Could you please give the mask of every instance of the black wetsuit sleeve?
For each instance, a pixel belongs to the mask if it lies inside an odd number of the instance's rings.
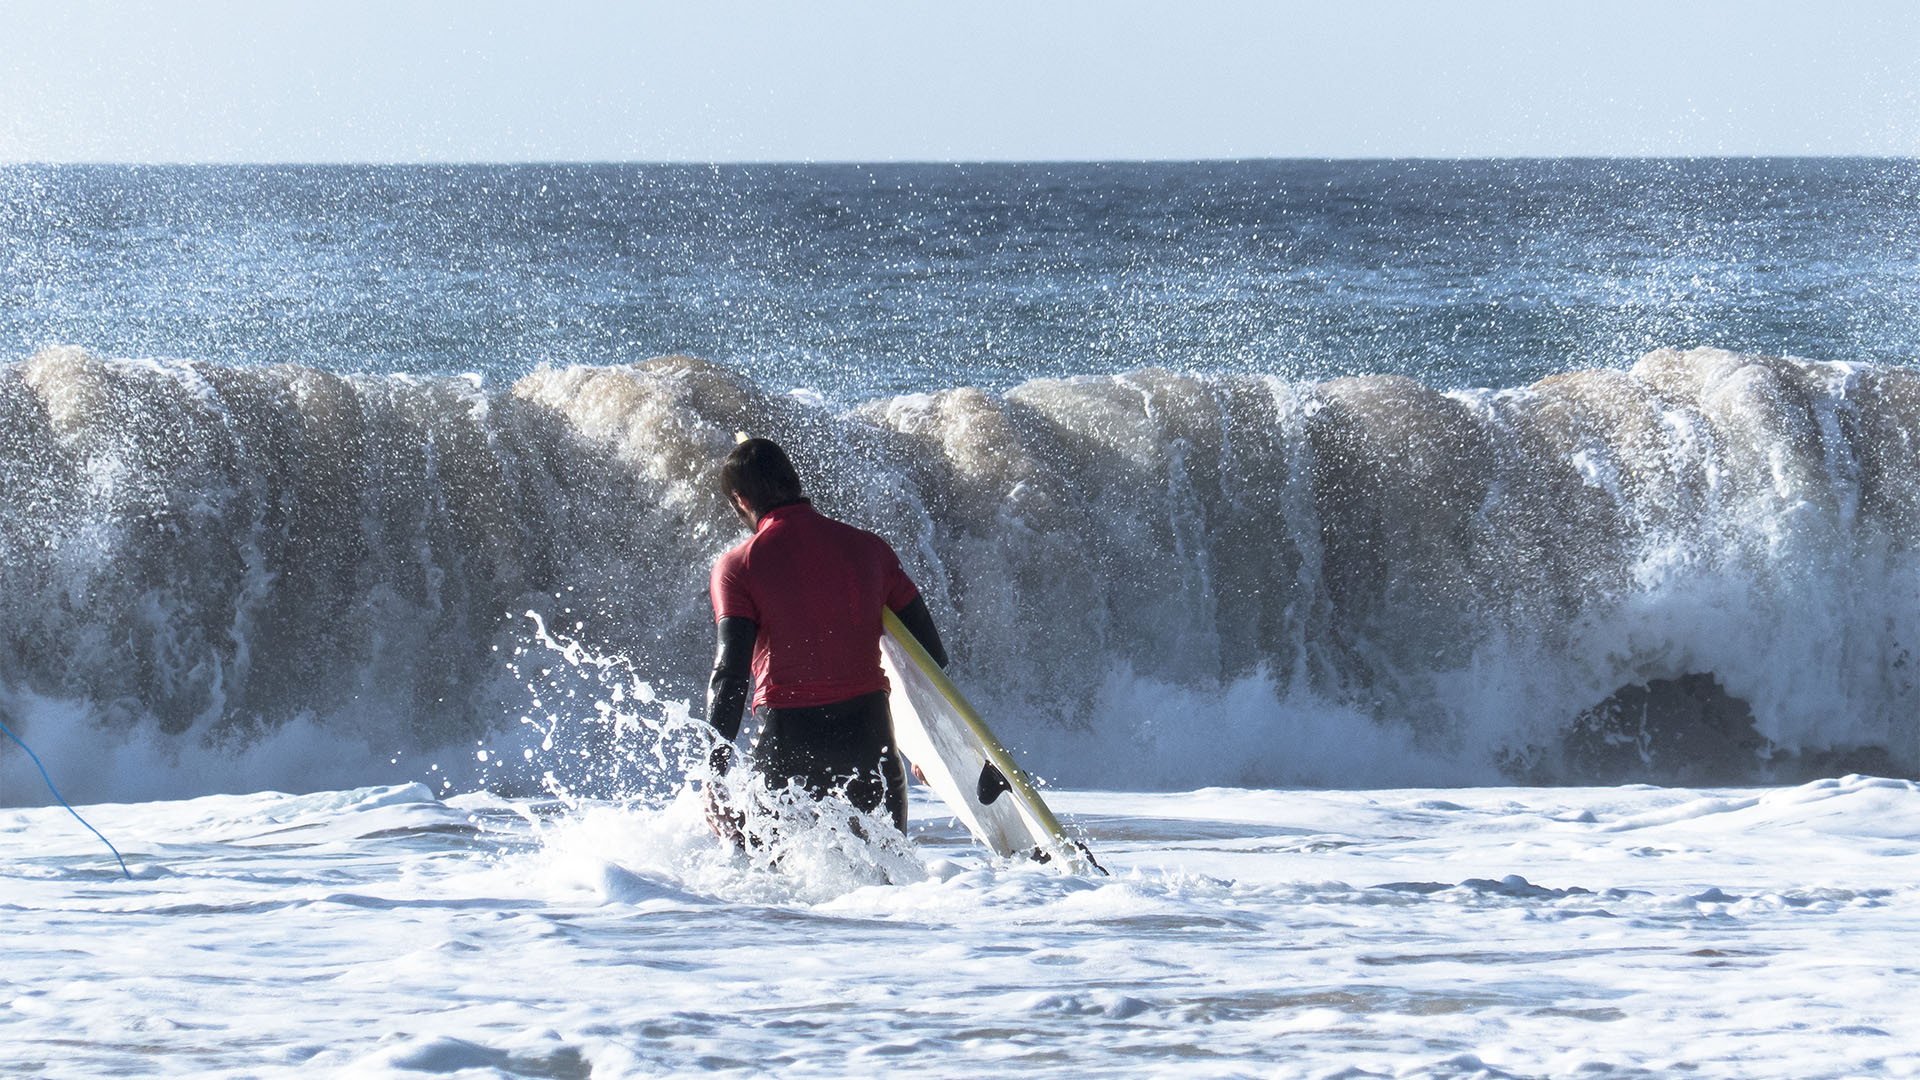
[[[739,616],[727,616],[717,622],[717,650],[707,696],[707,720],[729,744],[738,733],[751,685],[751,661],[758,628],[754,620]]]
[[[948,665],[949,659],[923,596],[916,596],[907,606],[896,612],[901,621],[936,663],[943,669]]]

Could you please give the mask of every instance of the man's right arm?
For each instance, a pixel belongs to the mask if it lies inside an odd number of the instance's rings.
[[[751,684],[751,660],[758,629],[756,621],[740,616],[728,616],[718,619],[716,655],[708,689],[706,718],[725,742],[714,750],[713,765],[715,772],[725,772],[731,761],[731,743],[739,731]]]

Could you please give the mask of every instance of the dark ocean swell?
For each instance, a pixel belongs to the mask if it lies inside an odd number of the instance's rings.
[[[1920,371],[1696,351],[1651,352],[1630,369],[1559,374],[1517,390],[1444,392],[1400,376],[1306,382],[1158,370],[887,398],[840,414],[802,396],[770,394],[739,371],[679,356],[623,367],[542,368],[503,390],[462,377],[346,376],[303,367],[116,360],[58,348],[0,370],[0,712],[57,766],[70,797],[105,800],[424,777],[444,788],[483,782],[522,789],[606,749],[580,732],[639,701],[666,718],[700,691],[711,649],[705,571],[738,531],[713,486],[713,466],[742,430],[787,444],[822,509],[888,536],[922,585],[953,646],[957,673],[1004,736],[1058,783],[1099,787],[1526,782],[1756,782],[1830,771],[1920,770],[1912,644],[1920,639]],[[621,658],[635,674],[610,709],[603,680],[563,681],[585,656]],[[44,799],[15,753],[0,756],[1,803]],[[583,647],[568,655],[543,647],[529,613]]]

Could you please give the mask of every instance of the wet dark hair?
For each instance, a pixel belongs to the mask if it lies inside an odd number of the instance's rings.
[[[741,495],[756,514],[799,500],[802,496],[801,483],[791,461],[779,445],[767,439],[754,438],[742,441],[730,452],[721,465],[720,484],[723,495]]]

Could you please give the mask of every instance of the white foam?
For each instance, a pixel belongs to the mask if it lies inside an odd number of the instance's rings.
[[[8,469],[31,512],[1,517],[0,603],[31,644],[0,657],[0,704],[82,800],[420,780],[447,794],[475,785],[613,796],[674,786],[712,641],[704,575],[737,532],[710,473],[740,429],[782,438],[824,510],[890,537],[930,601],[966,690],[1033,772],[1074,784],[1174,788],[1212,784],[1337,785],[1687,777],[1696,757],[1649,735],[1608,763],[1581,758],[1579,726],[1635,688],[1704,678],[1753,745],[1714,759],[1725,781],[1920,768],[1918,642],[1920,451],[1909,439],[1912,372],[1695,350],[1652,352],[1629,371],[1571,372],[1519,390],[1443,392],[1404,378],[1360,377],[1315,384],[1147,369],[1117,376],[1037,380],[998,395],[962,388],[877,401],[847,413],[757,386],[739,370],[680,356],[615,368],[545,368],[497,391],[463,378],[341,377],[299,368],[112,361],[61,348],[7,370]],[[0,801],[45,801],[16,752],[0,744]]]
[[[1803,786],[1739,792],[1653,788],[1468,788],[1306,792],[1217,788],[1185,793],[1052,792],[1054,805],[1084,830],[1113,877],[1068,877],[1041,867],[992,864],[923,799],[913,803],[916,856],[929,872],[901,886],[802,859],[780,873],[729,852],[707,829],[693,794],[653,804],[479,796],[437,802],[419,786],[82,807],[155,871],[126,883],[94,852],[62,840],[58,808],[0,811],[0,902],[11,938],[0,1070],[8,1075],[302,1076],[799,1074],[946,1071],[959,1059],[975,1075],[1329,1076],[1787,1075],[1810,1078],[1920,1075],[1920,1023],[1905,1006],[1920,978],[1898,959],[1920,946],[1920,786],[1852,776]]]

